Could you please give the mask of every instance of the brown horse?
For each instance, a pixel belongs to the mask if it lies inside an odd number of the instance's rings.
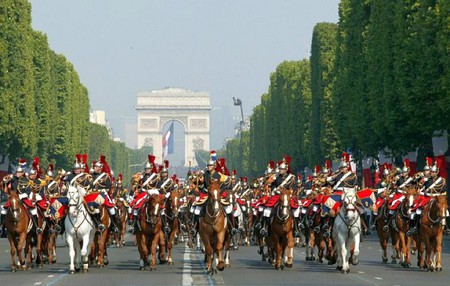
[[[208,199],[204,206],[205,210],[199,220],[199,233],[205,247],[206,268],[207,274],[213,275],[215,271],[213,268],[212,262],[215,254],[218,262],[216,267],[220,271],[224,271],[225,266],[222,252],[226,236],[227,228],[227,221],[225,213],[220,201],[220,182],[211,181],[208,190]]]
[[[118,233],[114,233],[117,248],[118,247],[123,247],[125,243],[125,237],[127,218],[127,208],[123,199],[121,198],[117,198],[115,204],[117,209],[116,222],[115,222],[118,229]]]
[[[377,234],[378,236],[380,245],[382,249],[382,262],[387,264],[388,258],[387,247],[389,242],[389,238],[391,238],[392,244],[394,248],[394,252],[391,257],[392,259],[392,264],[397,264],[396,260],[400,259],[399,248],[399,244],[396,242],[399,240],[399,236],[397,232],[391,227],[388,218],[388,202],[387,197],[383,204],[378,211],[378,213],[375,221]]]
[[[292,268],[293,258],[293,249],[294,245],[293,228],[293,217],[291,211],[290,201],[291,201],[292,190],[280,187],[280,193],[277,206],[273,210],[270,237],[271,246],[273,247],[276,253],[275,264],[275,269],[279,270],[284,268],[284,266],[280,264],[283,254],[285,257],[284,265],[289,268]]]
[[[157,195],[152,195],[146,201],[140,210],[139,217],[138,226],[135,231],[139,254],[140,252],[140,270],[144,270],[146,265],[148,265],[149,247],[150,249],[151,261],[149,271],[156,270],[155,263],[156,265],[156,251],[161,238],[163,237],[162,224],[160,213],[162,203],[162,199]],[[162,249],[160,244],[160,253],[164,253],[165,249]]]
[[[165,204],[165,218],[170,230],[167,234],[166,241],[168,253],[168,264],[173,266],[172,254],[172,250],[175,237],[179,232],[179,219],[178,217],[179,213],[179,209],[180,195],[178,190],[172,190],[169,194],[171,195],[166,199]]]
[[[54,221],[47,220],[47,224],[43,231],[42,250],[43,248],[43,261],[47,260],[50,265],[56,263],[56,238],[58,234],[58,232],[56,229],[56,222]]]
[[[420,239],[424,244],[426,253],[425,260],[427,271],[442,271],[441,259],[444,228],[445,225],[446,213],[448,206],[446,194],[433,194],[433,196],[429,202],[424,208],[420,221]],[[424,249],[419,247],[419,251]]]
[[[108,211],[104,206],[100,206],[99,211],[100,209],[100,223],[106,226],[103,231],[96,231],[94,237],[93,243],[91,245],[91,251],[89,255],[90,264],[93,265],[96,261],[97,265],[97,268],[103,268],[104,266],[109,264],[107,253],[107,246],[108,240],[110,236],[110,231],[109,227],[111,224],[111,220]]]
[[[401,257],[401,265],[405,268],[409,268],[411,264],[410,249],[411,237],[406,235],[409,229],[409,222],[411,210],[414,201],[418,194],[417,189],[415,188],[406,188],[405,191],[405,197],[398,207],[397,211],[394,218],[395,220],[395,224],[398,230],[398,239],[395,248],[400,249]]]
[[[4,223],[8,231],[8,238],[11,249],[11,272],[16,272],[16,254],[18,258],[17,265],[23,269],[21,270],[27,270],[27,266],[26,262],[27,256],[31,256],[31,252],[26,251],[26,245],[31,245],[31,234],[28,234],[29,230],[31,227],[31,220],[25,207],[20,200],[16,191],[11,190],[9,193],[9,197],[10,205],[7,212]],[[30,262],[32,257],[27,257]],[[24,257],[23,254],[24,249],[25,250]]]
[[[318,262],[322,263],[326,246],[323,237],[321,226],[321,205],[313,202],[307,209],[306,224],[304,231],[305,236],[306,240],[306,261],[315,261],[316,259],[314,253],[316,245],[317,247]]]

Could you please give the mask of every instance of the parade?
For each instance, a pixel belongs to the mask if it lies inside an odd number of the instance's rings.
[[[336,170],[326,161],[323,166],[317,165],[313,174],[304,180],[290,171],[290,157],[286,156],[276,164],[271,160],[260,177],[252,179],[237,176],[236,170],[228,171],[225,158],[217,158],[216,151],[211,151],[206,170],[189,170],[184,184],[180,183],[177,174],[168,175],[169,161],[157,164],[153,155],[149,154],[143,171],[135,174],[130,183],[130,188],[125,188],[121,173],[116,178],[103,155],[89,164],[85,154],[76,154],[71,172],[60,171],[55,174],[54,165],[49,165],[44,172],[36,156],[29,167],[24,159],[19,159],[15,172],[2,178],[2,191],[8,194],[9,200],[1,209],[1,221],[11,245],[11,270],[43,267],[44,255],[49,265],[55,261],[55,241],[59,235],[65,237],[71,259],[69,273],[73,274],[80,269],[87,273],[90,266],[103,267],[108,264],[107,248],[113,244],[123,247],[125,228],[134,235],[140,258],[136,260],[136,269],[156,270],[156,263],[173,265],[176,258],[172,257],[173,243],[185,240],[189,247],[205,253],[206,272],[210,275],[231,266],[230,251],[245,245],[256,245],[261,259],[267,261],[276,269],[293,268],[294,245],[302,244],[306,247],[304,260],[336,265],[336,269],[344,273],[350,272],[350,265],[359,265],[361,239],[372,229],[376,231],[383,252],[380,262],[388,261],[387,243],[392,243],[393,249],[392,259],[405,268],[416,266],[431,272],[444,270],[441,261],[443,237],[448,231],[448,209],[445,178],[439,176],[440,162],[427,157],[423,171],[412,174],[408,159],[403,166],[381,165],[376,174],[376,188],[361,189],[357,184],[357,175],[351,169],[350,155],[344,151]],[[411,260],[411,251],[417,254],[417,263]]]

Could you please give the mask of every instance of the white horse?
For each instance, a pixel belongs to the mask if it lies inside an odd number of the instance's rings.
[[[79,271],[82,259],[83,265],[83,272],[88,272],[88,250],[94,238],[95,230],[92,220],[83,203],[83,198],[85,191],[82,187],[78,186],[76,187],[70,185],[67,194],[69,209],[68,214],[65,219],[65,224],[66,240],[69,247],[70,265],[69,273],[74,274],[76,269]],[[77,262],[77,268],[75,268],[75,259]],[[80,251],[80,244],[82,241],[82,246]]]
[[[342,273],[350,273],[349,260],[354,265],[358,264],[359,249],[361,229],[360,211],[356,205],[356,195],[354,189],[346,189],[343,196],[341,209],[336,217],[333,228],[333,238],[336,243],[335,248],[338,256],[337,265],[337,270],[341,270]],[[351,252],[353,247],[353,253]]]

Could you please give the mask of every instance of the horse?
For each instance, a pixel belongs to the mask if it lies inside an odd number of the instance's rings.
[[[156,250],[161,238],[163,237],[162,224],[160,213],[162,203],[162,199],[157,195],[151,195],[140,209],[139,216],[138,225],[135,232],[138,249],[140,256],[140,270],[144,270],[146,265],[148,265],[149,247],[151,258],[149,269],[151,271],[156,270],[155,263],[156,265]],[[164,253],[165,250],[160,247],[160,253]]]
[[[118,232],[114,234],[117,248],[118,247],[123,247],[125,244],[125,237],[127,218],[127,208],[126,206],[123,198],[117,198],[116,201],[117,214],[116,217],[116,224],[118,228]]]
[[[170,230],[167,234],[166,241],[168,253],[168,264],[173,266],[172,254],[172,250],[175,237],[179,232],[179,219],[178,217],[179,213],[179,209],[180,195],[178,190],[172,190],[168,195],[168,197],[165,202],[165,218]]]
[[[344,196],[342,200],[342,204],[334,223],[333,230],[333,238],[336,242],[335,249],[338,256],[337,265],[337,269],[344,273],[350,273],[349,262],[351,262],[354,266],[358,264],[359,249],[361,229],[361,224],[360,213],[356,204],[356,195],[354,189],[348,189],[344,191]],[[350,250],[354,247],[353,252]]]
[[[271,226],[270,239],[271,245],[276,252],[275,265],[274,264],[276,270],[284,269],[284,267],[281,263],[282,256],[284,255],[284,265],[289,268],[292,268],[293,258],[294,237],[293,236],[293,216],[291,212],[291,204],[290,206],[292,190],[280,187],[280,193],[277,206],[273,210]]]
[[[23,271],[28,269],[26,264],[27,254],[30,255],[30,253],[26,251],[23,257],[23,251],[27,249],[26,245],[31,244],[31,235],[28,235],[32,222],[25,207],[19,198],[16,191],[11,190],[9,193],[9,197],[10,205],[4,221],[4,224],[8,231],[7,234],[11,249],[10,253],[12,262],[11,267],[11,272],[16,272],[16,256],[17,254],[18,261],[17,266],[21,267]]]
[[[448,208],[447,198],[445,193],[441,194],[431,194],[432,198],[424,208],[420,221],[420,241],[424,243],[426,252],[425,259],[425,264],[428,271],[442,271],[441,259],[444,228],[445,226],[446,212]],[[423,251],[422,247],[418,248]]]
[[[222,251],[226,237],[227,227],[228,222],[223,208],[220,202],[220,182],[216,181],[211,181],[208,190],[208,197],[204,207],[205,211],[201,216],[199,220],[199,233],[205,247],[206,270],[209,275],[213,275],[215,271],[213,267],[212,263],[215,253],[217,257],[216,264],[218,271],[223,271],[225,267]]]
[[[326,246],[323,238],[321,226],[321,209],[320,200],[317,200],[318,193],[316,194],[309,206],[305,206],[306,212],[305,221],[306,219],[306,226],[303,231],[306,239],[306,261],[315,261],[314,250],[317,245],[318,257],[318,261],[322,264],[325,248]]]
[[[99,207],[100,215],[100,223],[106,226],[103,231],[95,231],[93,243],[92,242],[89,258],[91,266],[96,262],[98,268],[102,268],[109,263],[107,252],[107,248],[108,242],[110,235],[110,231],[111,219],[109,215],[108,211],[105,207],[101,206]]]
[[[84,273],[88,272],[88,250],[94,238],[95,230],[92,219],[87,210],[83,199],[85,191],[81,186],[74,186],[70,185],[67,192],[68,204],[69,208],[68,213],[65,219],[65,226],[66,240],[69,247],[70,262],[69,275],[79,271],[81,262],[83,263],[83,271]],[[77,262],[77,268],[75,268],[75,259]],[[80,244],[82,241],[82,247]]]
[[[395,224],[398,230],[398,239],[395,248],[400,250],[401,258],[401,265],[405,268],[409,268],[411,264],[410,249],[411,237],[406,235],[409,229],[409,223],[411,212],[411,208],[413,205],[413,203],[418,194],[416,188],[407,188],[404,192],[405,196],[404,200],[400,204],[394,218],[395,220]]]
[[[380,245],[382,249],[382,263],[387,263],[388,259],[387,247],[389,242],[389,238],[391,238],[391,242],[395,252],[391,255],[392,264],[396,264],[396,260],[400,259],[399,248],[397,241],[399,240],[399,236],[397,232],[391,227],[388,218],[388,201],[386,197],[383,204],[379,209],[375,221],[376,230]]]

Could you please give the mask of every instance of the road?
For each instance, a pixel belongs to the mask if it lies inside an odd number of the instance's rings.
[[[296,247],[294,251],[294,264],[292,269],[276,270],[266,262],[260,261],[256,246],[241,246],[239,250],[231,252],[231,267],[212,276],[207,276],[204,270],[203,255],[200,251],[187,249],[184,244],[177,244],[174,249],[174,266],[164,265],[157,265],[157,270],[152,272],[139,270],[138,252],[132,241],[132,237],[128,235],[126,246],[122,248],[112,247],[108,248],[110,264],[102,269],[90,268],[89,273],[68,274],[68,249],[65,245],[62,237],[58,238],[57,256],[59,260],[53,265],[46,265],[41,269],[34,268],[27,271],[10,272],[10,263],[9,244],[6,238],[0,239],[0,285],[62,285],[66,286],[77,285],[225,285],[376,285],[424,285],[431,282],[433,286],[440,285],[449,285],[450,277],[450,237],[446,236],[443,257],[443,271],[431,273],[418,269],[415,265],[417,257],[413,257],[413,268],[405,269],[397,264],[382,264],[380,248],[375,234],[370,236],[361,244],[360,264],[356,266],[352,266],[350,274],[342,274],[336,270],[334,266],[305,261],[305,248]]]

